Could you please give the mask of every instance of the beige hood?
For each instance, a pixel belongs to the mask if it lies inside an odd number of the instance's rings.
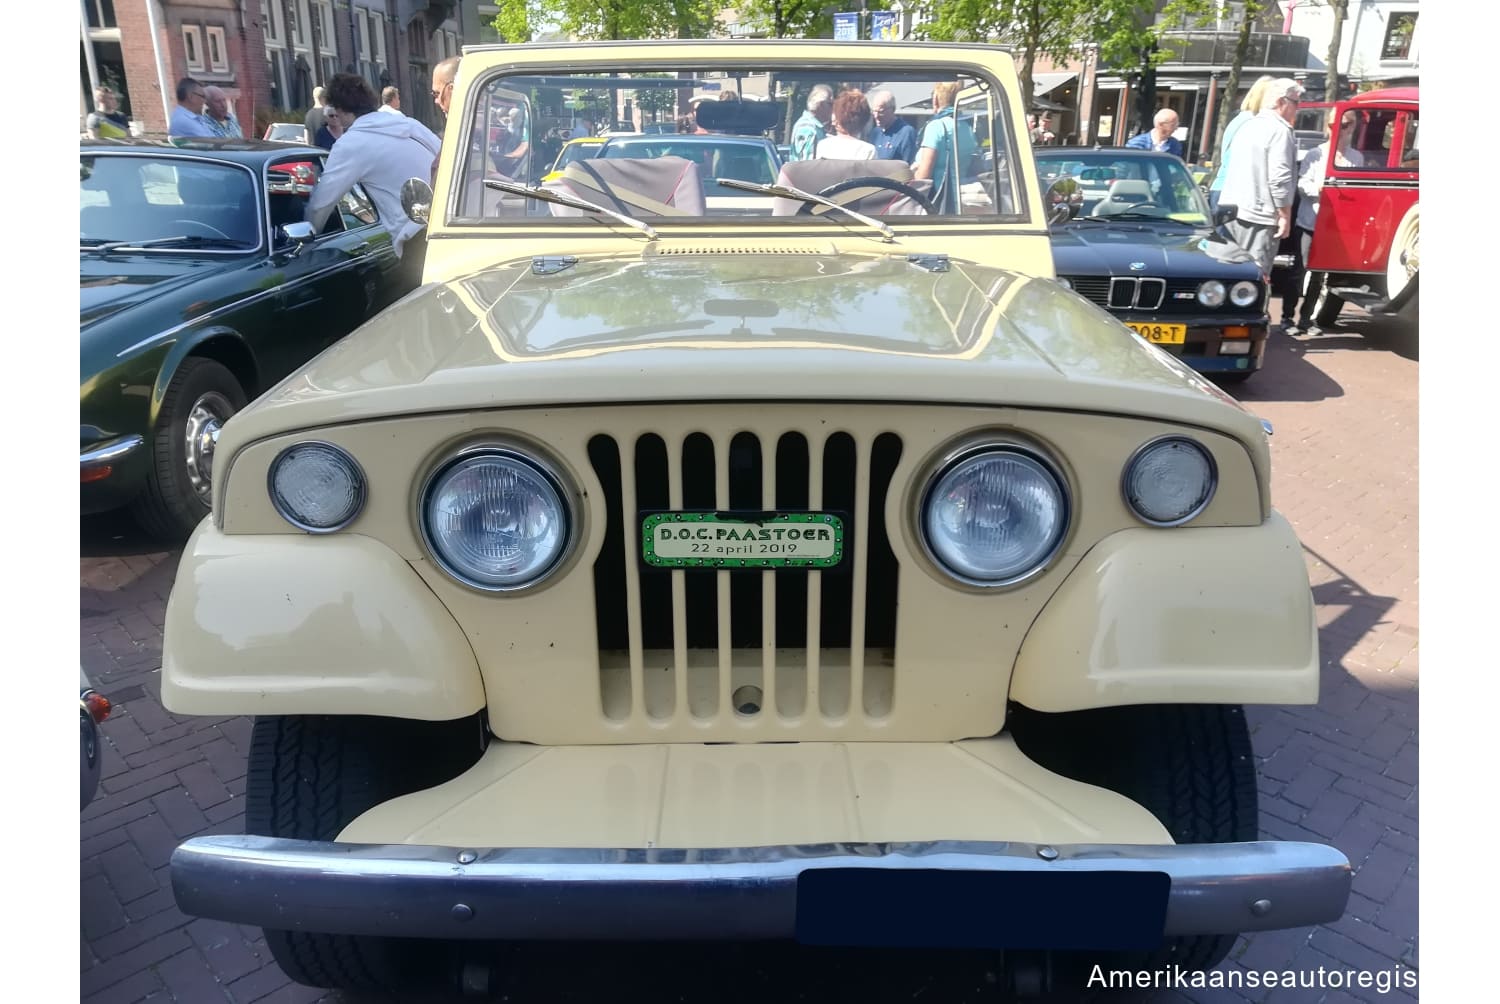
[[[1259,422],[1225,394],[1172,358],[1147,345],[1104,312],[1048,281],[953,260],[941,271],[898,255],[836,253],[831,246],[739,254],[666,244],[627,256],[516,260],[446,283],[423,287],[337,344],[234,418],[223,434],[229,453],[256,439],[301,429],[415,413],[618,402],[781,400],[929,402],[1088,411],[1143,416],[1219,430],[1251,445],[1264,440]]]

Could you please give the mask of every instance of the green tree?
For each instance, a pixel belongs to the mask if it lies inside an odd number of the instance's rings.
[[[707,37],[716,26],[718,5],[711,0],[668,0],[664,2],[649,0],[497,0],[498,12],[493,23],[501,38],[510,43],[529,41],[540,27],[551,25],[570,37],[587,40],[611,40],[680,37]]]
[[[1338,61],[1340,55],[1342,32],[1348,13],[1348,0],[1327,0],[1327,5],[1330,9],[1332,24],[1329,46],[1326,58],[1325,100],[1337,102],[1339,94],[1339,76]]]

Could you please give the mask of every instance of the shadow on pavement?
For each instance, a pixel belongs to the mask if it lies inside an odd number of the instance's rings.
[[[1320,652],[1324,661],[1342,665],[1345,657],[1371,629],[1380,623],[1396,602],[1395,598],[1371,594],[1325,557],[1304,544],[1302,549],[1338,578],[1312,587],[1315,605],[1320,608],[1343,608],[1333,619],[1322,624],[1319,630]]]
[[[1266,347],[1263,368],[1242,384],[1225,384],[1223,388],[1239,401],[1249,404],[1258,401],[1317,401],[1344,396],[1344,388],[1306,358],[1308,340],[1290,338],[1274,326]]]
[[[124,510],[84,516],[80,519],[80,543],[81,557],[87,558],[136,556],[180,550],[183,541],[165,541],[154,538],[140,529]]]

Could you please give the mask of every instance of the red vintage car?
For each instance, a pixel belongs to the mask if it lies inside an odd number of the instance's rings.
[[[1307,292],[1315,300],[1311,313],[1318,326],[1332,326],[1345,302],[1353,302],[1374,312],[1397,314],[1414,322],[1417,316],[1419,257],[1418,87],[1378,89],[1332,104],[1324,137],[1338,148],[1340,124],[1349,116],[1353,134],[1344,147],[1357,153],[1355,167],[1335,156],[1327,164],[1315,229],[1308,255]]]

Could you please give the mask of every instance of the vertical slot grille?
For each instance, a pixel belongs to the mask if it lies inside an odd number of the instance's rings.
[[[587,454],[603,490],[603,541],[593,569],[602,710],[607,718],[756,723],[772,716],[789,725],[815,717],[834,724],[855,715],[877,719],[893,712],[895,682],[894,648],[899,572],[884,511],[903,446],[891,432],[862,442],[844,431],[814,438],[800,431],[697,430],[677,440],[653,432],[595,434]],[[837,567],[824,570],[793,568],[770,570],[669,569],[646,566],[640,556],[641,513],[675,509],[745,513],[816,511],[838,513],[845,522],[844,558]]]

